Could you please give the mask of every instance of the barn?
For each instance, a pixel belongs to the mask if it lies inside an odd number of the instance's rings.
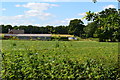
[[[10,30],[9,28],[8,33],[9,34],[24,34],[24,30],[21,30],[17,29],[19,30],[12,29]]]
[[[52,35],[50,34],[4,34],[4,37],[7,38],[13,37],[21,40],[31,40],[29,39],[34,40],[51,40]]]

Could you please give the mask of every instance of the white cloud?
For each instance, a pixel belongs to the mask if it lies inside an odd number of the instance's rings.
[[[14,16],[0,16],[0,21],[1,21],[7,24],[7,23],[11,23],[15,22],[18,23],[22,23],[26,21],[24,20],[28,21],[27,17],[26,17],[23,15],[18,15]],[[29,21],[30,21],[30,20],[29,19]]]
[[[85,16],[87,14],[85,13],[80,13],[77,15],[81,16]]]
[[[46,20],[50,18],[54,17],[54,15],[50,13],[46,13],[42,11],[36,10],[28,10],[30,11],[25,11],[25,16],[30,17],[34,17],[38,18],[42,20]]]
[[[53,14],[44,12],[45,11],[52,7],[56,7],[59,6],[55,4],[43,3],[28,3],[24,5],[14,5],[17,7],[22,7],[30,9],[30,10],[24,12],[25,14],[25,16],[34,17],[36,17],[42,20],[48,19],[54,16]]]
[[[5,11],[7,9],[4,8],[0,8],[1,11]]]
[[[34,26],[34,21],[30,19],[26,18],[22,18],[25,16],[19,15],[18,16],[0,16],[1,17],[0,20],[1,21],[2,21],[0,24],[6,24],[4,25],[9,24],[14,26],[17,25],[28,25],[33,24]]]
[[[37,10],[41,11],[46,10],[52,7],[57,6],[59,6],[55,4],[43,3],[27,3],[29,4],[21,5],[16,5],[16,7],[23,7],[28,8],[33,10]]]
[[[78,19],[82,19],[80,18],[76,18],[78,17],[74,18],[68,18],[61,20],[59,20],[51,21],[48,25],[52,24],[53,26],[66,25],[66,26],[69,25],[70,20]]]
[[[115,8],[116,8],[115,5],[110,5],[103,7],[103,9]]]
[[[68,21],[76,19],[82,19],[80,18],[67,18],[64,20],[68,20]]]
[[[20,7],[20,5],[15,5],[15,7]]]
[[[28,4],[21,5],[17,4],[19,5],[15,5],[15,7],[20,7],[27,8],[30,10],[24,11],[22,15],[20,14],[21,15],[9,16],[0,16],[0,21],[3,21],[0,23],[15,25],[31,25],[29,24],[34,25],[39,25],[39,20],[41,24],[42,20],[44,23],[44,20],[48,20],[54,18],[54,15],[48,12],[45,12],[50,8],[59,6],[55,4],[43,3],[26,3]],[[6,10],[4,9],[0,9],[1,10]]]
[[[21,19],[26,17],[23,15],[18,15],[13,17],[16,19]]]
[[[4,8],[1,10],[5,11],[7,9]]]
[[[66,20],[54,20],[52,21],[51,21],[46,24],[44,24],[44,26],[49,25],[55,26],[64,25],[68,25],[68,21]]]

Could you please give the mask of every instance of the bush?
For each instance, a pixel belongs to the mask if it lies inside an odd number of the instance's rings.
[[[17,52],[13,54],[11,53],[2,53],[2,59],[3,57],[2,64],[3,64],[2,69],[2,78],[8,80],[18,80],[16,79],[25,80],[23,79],[27,80],[36,79],[34,80],[41,79],[59,78],[63,79],[67,78],[80,79],[101,79],[99,80],[108,79],[118,79],[119,76],[117,72],[117,68],[115,67],[104,67],[104,65],[99,63],[95,60],[89,59],[84,63],[79,63],[79,61],[75,60],[74,61],[70,59],[65,57],[63,58],[59,58],[57,57],[58,55],[52,57],[43,55],[38,55],[38,53],[34,53],[30,52],[26,53],[19,53]]]

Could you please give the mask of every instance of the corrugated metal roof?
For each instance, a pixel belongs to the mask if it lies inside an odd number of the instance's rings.
[[[53,36],[50,34],[5,34],[5,36]]]
[[[24,30],[19,30],[11,29],[13,30],[9,30],[8,33],[9,33],[12,34],[10,33],[19,34],[24,34]]]

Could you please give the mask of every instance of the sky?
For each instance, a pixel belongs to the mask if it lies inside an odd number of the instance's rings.
[[[86,14],[85,13],[89,11],[95,12],[99,12],[107,8],[118,8],[118,2],[112,1],[114,2],[103,2],[101,1],[101,2],[93,3],[92,1],[90,2],[81,2],[76,0],[76,2],[73,2],[69,0],[61,2],[58,0],[43,0],[39,2],[26,2],[28,1],[20,2],[14,1],[8,2],[3,0],[4,1],[0,2],[0,24],[4,24],[7,25],[9,24],[14,26],[17,25],[27,25],[44,26],[51,25],[51,26],[68,25],[70,21],[71,20],[76,19],[80,19],[84,22],[85,26],[88,22],[86,20],[82,19]]]

